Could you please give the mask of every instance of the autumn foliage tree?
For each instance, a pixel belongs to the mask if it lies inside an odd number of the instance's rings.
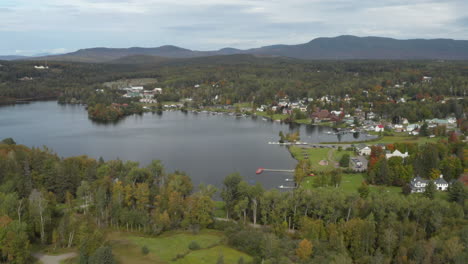
[[[299,244],[296,250],[296,255],[302,260],[306,260],[310,258],[311,256],[313,251],[313,247],[312,243],[308,240],[307,239],[303,239]]]

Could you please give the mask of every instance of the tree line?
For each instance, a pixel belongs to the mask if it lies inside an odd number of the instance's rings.
[[[15,144],[13,140],[6,140],[0,146],[0,261],[11,263],[29,263],[32,244],[50,245],[57,248],[77,247],[79,251],[79,263],[95,263],[101,256],[111,255],[112,251],[106,242],[104,229],[115,229],[139,232],[151,235],[158,235],[165,231],[183,228],[195,232],[203,228],[212,228],[224,231],[227,244],[253,256],[255,263],[464,263],[467,257],[468,236],[466,191],[463,187],[458,199],[430,199],[422,195],[403,196],[382,192],[371,192],[364,196],[359,193],[346,194],[337,190],[334,186],[309,189],[300,188],[289,192],[263,189],[261,185],[250,185],[238,174],[227,175],[220,190],[210,185],[202,185],[195,190],[190,178],[186,173],[178,171],[167,173],[160,161],[154,161],[146,166],[140,166],[137,162],[114,160],[110,161],[96,160],[85,156],[60,158],[52,150],[45,148],[29,148]],[[220,198],[224,203],[224,219],[215,218],[216,206],[214,200]]]

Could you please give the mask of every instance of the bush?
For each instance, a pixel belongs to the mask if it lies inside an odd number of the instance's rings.
[[[190,243],[188,247],[190,250],[198,250],[200,249],[200,245],[195,241],[194,241],[190,242]]]
[[[349,165],[350,159],[350,155],[348,154],[344,154],[341,158],[339,162],[340,167],[348,167]]]
[[[147,246],[143,246],[141,249],[141,251],[143,255],[147,255],[149,252],[149,248],[148,250]]]
[[[89,259],[88,263],[91,264],[115,264],[116,262],[113,256],[111,247],[107,246],[103,246],[99,248],[95,251],[95,252]]]

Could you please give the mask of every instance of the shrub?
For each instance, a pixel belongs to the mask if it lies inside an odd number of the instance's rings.
[[[149,248],[148,250],[147,246],[143,246],[141,249],[141,251],[143,255],[147,255],[149,252]]]
[[[350,159],[350,155],[348,154],[344,154],[341,158],[339,162],[339,165],[342,167],[348,167],[349,165]]]
[[[190,243],[188,247],[190,250],[198,250],[200,249],[200,245],[195,241],[194,241],[190,242]]]

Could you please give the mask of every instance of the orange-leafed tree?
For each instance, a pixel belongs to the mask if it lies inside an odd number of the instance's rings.
[[[305,239],[303,239],[299,244],[296,250],[296,254],[301,260],[305,260],[309,258],[312,254],[313,250],[313,246],[311,242],[309,240]]]

